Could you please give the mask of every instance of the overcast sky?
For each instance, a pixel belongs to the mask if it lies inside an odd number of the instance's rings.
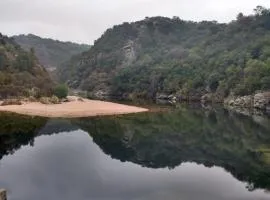
[[[130,22],[143,19],[147,16],[166,16],[170,17],[174,16],[178,16],[182,19],[187,20],[199,21],[206,20],[216,20],[220,22],[228,22],[234,19],[239,12],[246,14],[251,14],[253,10],[257,5],[261,5],[270,8],[270,0],[0,0],[0,32],[8,35],[32,33],[44,37],[48,37],[65,41],[71,41],[92,44],[95,39],[99,38],[106,29],[123,22]]]

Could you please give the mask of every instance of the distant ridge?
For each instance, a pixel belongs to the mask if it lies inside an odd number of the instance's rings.
[[[14,40],[24,49],[28,51],[32,48],[34,48],[36,54],[41,64],[50,71],[54,70],[63,62],[69,59],[73,56],[81,53],[85,51],[89,50],[90,46],[85,44],[78,44],[71,42],[65,42],[57,40],[47,38],[43,38],[35,35],[33,34],[13,36]]]

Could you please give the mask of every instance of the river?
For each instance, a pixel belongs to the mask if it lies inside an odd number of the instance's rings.
[[[248,116],[221,108],[212,108],[204,109],[199,107],[179,105],[175,108],[164,109],[160,112],[154,112],[114,116],[71,119],[53,119],[24,116],[14,114],[0,113],[0,188],[6,188],[9,200],[130,200],[255,200],[263,200],[270,199],[270,118],[263,115],[254,115]]]

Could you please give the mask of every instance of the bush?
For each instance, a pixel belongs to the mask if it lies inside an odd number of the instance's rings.
[[[79,97],[78,100],[78,101],[83,102],[84,102],[83,98]]]
[[[31,102],[36,102],[38,100],[33,96],[31,96],[27,99]]]
[[[40,100],[41,103],[44,104],[51,104],[50,98],[48,97],[41,97]]]
[[[54,104],[58,104],[60,102],[58,97],[54,95],[53,95],[50,100],[51,103]]]
[[[55,96],[61,99],[62,98],[66,98],[68,94],[68,87],[66,85],[62,84],[60,85],[59,85],[55,87],[53,92]]]
[[[1,105],[1,106],[12,105],[22,105],[22,102],[18,99],[7,99],[5,100],[4,100],[2,104]]]

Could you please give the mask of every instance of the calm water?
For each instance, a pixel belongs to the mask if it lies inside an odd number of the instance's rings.
[[[85,119],[59,120],[4,114],[0,114],[0,187],[8,189],[8,200],[130,200],[240,200],[261,200],[270,199],[270,119],[265,116],[246,116],[221,109],[205,110],[198,108],[189,108],[181,106],[166,112],[158,113],[146,113],[113,117],[102,117]]]

